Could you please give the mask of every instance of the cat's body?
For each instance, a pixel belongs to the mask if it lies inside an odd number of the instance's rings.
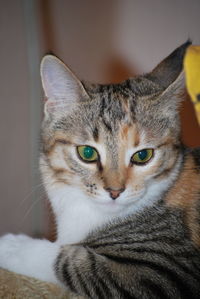
[[[0,239],[0,266],[24,274],[55,282],[60,281],[72,291],[90,298],[125,298],[189,298],[199,298],[200,294],[200,235],[200,176],[199,163],[200,155],[198,150],[190,151],[183,147],[180,138],[180,130],[178,107],[183,77],[181,73],[183,56],[189,43],[185,43],[168,57],[149,74],[112,85],[90,85],[80,82],[57,58],[50,56],[45,57],[41,66],[42,81],[47,99],[45,106],[45,116],[42,128],[42,149],[40,163],[43,179],[56,219],[58,233],[56,242],[52,243],[45,240],[36,240],[23,236],[6,236]],[[78,243],[64,247],[60,250],[60,245]]]
[[[56,268],[58,277],[72,292],[82,295],[86,298],[102,299],[106,298],[113,299],[121,298],[126,299],[133,298],[152,299],[177,299],[200,298],[200,256],[199,241],[200,237],[199,232],[195,230],[194,225],[199,226],[200,212],[200,188],[199,184],[200,172],[200,161],[196,164],[194,160],[200,157],[200,150],[197,152],[190,152],[184,151],[184,156],[181,168],[181,176],[170,189],[164,200],[157,202],[153,207],[147,208],[143,211],[127,217],[126,219],[115,221],[101,230],[93,233],[82,243],[69,246],[64,246],[62,251],[57,260]],[[184,204],[179,202],[177,191],[181,185],[183,193],[182,195],[188,203],[188,196],[196,198],[195,203]],[[197,214],[196,223],[191,218],[191,213],[190,209],[196,209]],[[188,161],[191,168],[188,172]]]

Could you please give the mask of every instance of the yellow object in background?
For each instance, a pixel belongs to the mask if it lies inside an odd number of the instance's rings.
[[[200,126],[200,46],[189,46],[186,52],[184,60],[184,67],[186,78],[186,86],[189,94],[194,105],[195,111],[196,111],[197,119]]]

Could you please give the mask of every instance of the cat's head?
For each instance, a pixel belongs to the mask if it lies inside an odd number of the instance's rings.
[[[79,196],[105,207],[109,210],[117,211],[131,205],[143,205],[147,201],[152,200],[166,190],[176,176],[177,167],[180,148],[180,128],[178,110],[183,83],[182,64],[184,53],[190,43],[187,42],[177,49],[157,66],[151,73],[139,77],[128,79],[120,84],[102,85],[81,83],[75,76],[59,59],[50,55],[44,57],[41,66],[41,76],[46,98],[44,117],[42,128],[42,137],[43,149],[41,155],[41,170],[48,193],[64,190],[66,198],[70,196],[67,190],[75,189],[74,197]]]

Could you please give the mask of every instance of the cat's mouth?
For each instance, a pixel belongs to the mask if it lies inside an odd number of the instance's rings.
[[[139,201],[145,196],[146,192],[146,190],[144,189],[136,193],[128,193],[128,192],[120,195],[115,199],[112,198],[108,195],[107,194],[103,196],[101,195],[95,197],[95,203],[96,201],[99,205],[103,205],[113,207],[126,207]]]

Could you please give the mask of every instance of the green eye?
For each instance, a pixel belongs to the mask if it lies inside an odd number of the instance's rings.
[[[85,145],[81,146],[78,146],[77,149],[78,154],[81,159],[86,162],[94,162],[98,160],[98,152],[92,147]]]
[[[144,149],[142,150],[137,152],[132,156],[131,161],[132,163],[140,165],[144,164],[150,160],[153,156],[153,149]]]

